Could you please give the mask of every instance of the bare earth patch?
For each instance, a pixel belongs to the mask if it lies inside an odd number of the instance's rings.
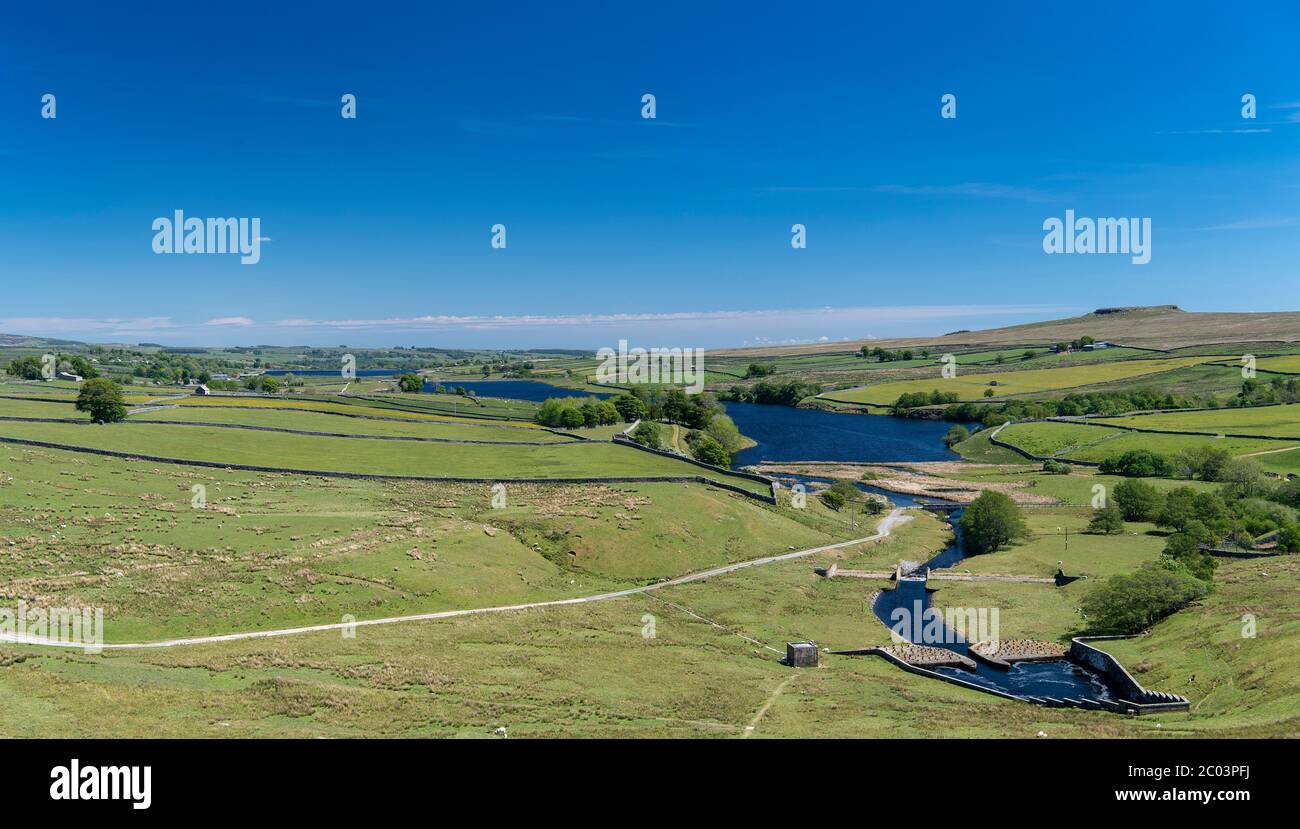
[[[760,464],[756,468],[761,474],[772,475],[789,474],[860,481],[890,491],[921,497],[940,498],[968,504],[985,491],[1003,492],[1019,504],[1060,504],[1059,498],[1024,491],[1030,484],[1026,481],[972,481],[944,478],[944,473],[981,470],[995,472],[1023,470],[1023,467],[938,461],[891,465],[882,465],[839,462],[793,462]]]

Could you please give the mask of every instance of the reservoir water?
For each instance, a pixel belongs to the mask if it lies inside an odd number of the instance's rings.
[[[956,460],[960,456],[945,447],[942,439],[952,425],[948,422],[880,416],[851,415],[774,405],[728,402],[724,407],[742,433],[756,441],[756,445],[740,452],[734,461],[737,467],[766,461],[848,461],[859,462]]]
[[[578,397],[590,397],[605,398],[613,396],[607,393],[591,392],[564,388],[533,380],[482,380],[478,381],[450,378],[438,380],[425,380],[424,391],[432,393],[439,384],[446,389],[462,387],[480,397],[501,398],[534,402],[542,402],[549,398]]]

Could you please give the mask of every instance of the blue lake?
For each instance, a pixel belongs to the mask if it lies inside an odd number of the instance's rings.
[[[611,394],[572,390],[533,380],[492,380],[470,381],[459,379],[444,379],[435,381],[425,380],[424,391],[432,393],[438,384],[449,390],[462,387],[480,397],[502,398],[535,402],[541,402],[549,398],[576,397],[587,397],[608,398]]]
[[[774,405],[728,402],[724,407],[742,433],[756,441],[757,445],[741,451],[735,459],[735,465],[742,466],[767,461],[795,461],[800,460],[865,462],[954,460],[960,456],[945,447],[943,439],[952,424],[945,422],[872,415],[851,415]]]

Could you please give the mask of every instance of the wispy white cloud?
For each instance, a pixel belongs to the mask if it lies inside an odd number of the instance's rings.
[[[1057,200],[1058,195],[1036,188],[985,182],[964,182],[953,184],[935,185],[879,184],[868,186],[844,185],[789,185],[769,186],[761,189],[767,192],[792,193],[829,193],[856,192],[928,197],[945,197],[1013,200],[1032,202],[1047,202]]]
[[[957,327],[984,327],[984,323],[1007,324],[1008,318],[1044,318],[1078,313],[1081,309],[1050,304],[991,304],[872,307],[838,307],[617,313],[509,315],[428,315],[405,317],[327,319],[299,318],[259,321],[245,315],[179,323],[168,317],[117,319],[22,317],[0,319],[0,332],[99,341],[131,341],[140,338],[195,345],[264,343],[333,344],[343,341],[391,345],[398,342],[458,345],[472,343],[480,347],[600,347],[624,338],[649,343],[686,343],[710,348],[759,343],[819,342],[877,336],[936,334]]]
[[[1058,305],[966,305],[962,306],[916,306],[743,310],[692,311],[659,313],[633,313],[569,315],[461,316],[450,315],[376,319],[284,319],[272,324],[277,327],[359,330],[372,329],[470,329],[481,330],[562,327],[617,326],[635,323],[705,323],[731,321],[793,322],[803,319],[819,319],[831,321],[883,322],[1034,313],[1062,310]]]
[[[1223,224],[1205,227],[1198,229],[1204,231],[1233,231],[1250,230],[1271,229],[1294,226],[1297,222],[1296,217],[1273,217],[1271,218],[1258,218],[1242,220]]]
[[[1271,133],[1272,129],[1268,127],[1252,127],[1250,128],[1239,128],[1225,129],[1221,128],[1207,129],[1164,131],[1156,133],[1163,135],[1198,135],[1221,134],[1256,134]]]
[[[913,185],[887,184],[877,185],[870,189],[874,192],[904,195],[964,197],[1017,200],[1036,202],[1051,201],[1057,198],[1054,194],[1035,188],[984,182],[967,182],[948,185]]]
[[[0,330],[6,333],[32,331],[47,335],[101,332],[112,334],[165,330],[179,328],[170,317],[114,318],[95,319],[91,318],[40,317],[13,317],[0,319]]]

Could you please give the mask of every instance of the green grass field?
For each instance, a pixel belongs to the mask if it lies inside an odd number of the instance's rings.
[[[1000,440],[1039,455],[1049,455],[1066,459],[1097,462],[1129,450],[1144,449],[1171,456],[1184,449],[1207,445],[1225,448],[1234,455],[1252,455],[1265,452],[1271,453],[1299,445],[1277,440],[1133,432],[1118,429],[1074,423],[1050,422],[1008,424],[997,436]],[[1268,463],[1287,468],[1294,464],[1300,469],[1300,455],[1292,456],[1286,453],[1259,457],[1262,463],[1267,456]]]
[[[889,406],[903,393],[928,391],[957,392],[961,401],[981,401],[986,389],[992,388],[997,398],[1074,388],[1149,375],[1219,359],[1212,356],[1190,357],[1117,361],[1057,368],[979,373],[959,373],[954,378],[941,378],[936,370],[933,379],[908,380],[883,383],[862,388],[835,392],[829,396],[841,401]]]
[[[375,420],[346,416],[347,413],[333,414],[265,408],[253,411],[231,408],[188,406],[156,410],[130,416],[134,420],[160,420],[176,422],[216,422],[334,433],[401,436],[484,441],[525,441],[541,443],[561,442],[572,439],[526,424],[509,424],[453,418],[433,419],[405,419]],[[5,403],[0,400],[0,414],[7,414]],[[575,430],[575,434],[590,435],[590,430]],[[393,418],[391,413],[376,416]]]
[[[209,427],[120,423],[103,426],[56,423],[0,422],[0,436],[169,458],[309,470],[404,476],[493,478],[503,480],[526,478],[691,476],[709,473],[693,465],[610,443],[590,442],[530,446],[502,445],[439,444],[309,436]],[[767,486],[736,477],[726,480],[760,493],[768,490]]]
[[[1154,525],[1127,523],[1123,537],[1089,534],[1084,532],[1092,513],[1091,507],[1067,508],[1027,508],[1022,511],[1031,537],[999,551],[967,558],[954,571],[981,574],[1018,575],[1050,577],[1060,568],[1068,575],[1088,577],[1094,579],[1131,571],[1158,557],[1165,544],[1164,533],[1156,532]]]
[[[270,640],[234,642],[171,650],[90,655],[11,646],[0,650],[0,701],[11,714],[0,727],[5,736],[438,737],[489,737],[501,726],[513,737],[940,737],[1088,737],[1275,736],[1295,733],[1300,724],[1295,643],[1300,625],[1291,596],[1300,574],[1295,562],[1278,560],[1265,578],[1254,563],[1226,563],[1218,593],[1160,624],[1149,637],[1106,644],[1149,686],[1189,695],[1193,711],[1142,718],[1022,704],[906,674],[877,658],[824,655],[820,670],[793,671],[778,664],[778,652],[796,631],[838,646],[880,643],[885,630],[868,613],[867,602],[878,585],[858,579],[821,580],[811,569],[829,563],[830,556],[793,561],[607,603],[361,629],[353,640],[332,632]],[[1061,589],[1024,585],[946,583],[934,596],[939,606],[999,606],[1001,635],[1055,638],[1078,620],[1074,610],[1087,582]],[[1240,615],[1249,609],[1260,618],[1258,638],[1242,640]],[[96,701],[114,699],[111,716]]]
[[[1300,353],[1291,355],[1263,357],[1257,358],[1256,367],[1264,370],[1292,374],[1300,374]]]
[[[2,446],[0,452],[7,474],[0,478],[0,583],[8,596],[60,606],[103,605],[110,642],[338,621],[344,612],[363,618],[566,597],[631,585],[849,536],[850,527],[815,500],[803,511],[771,506],[698,484],[546,485],[506,484],[504,504],[494,509],[491,486],[352,480],[168,466],[39,448]],[[195,485],[203,486],[207,503],[194,508]]]
[[[1257,434],[1300,438],[1300,404],[1239,408],[1229,408],[1207,411],[1169,412],[1156,414],[1115,418],[1103,418],[1099,422],[1147,429],[1187,431],[1200,431],[1217,434]]]

